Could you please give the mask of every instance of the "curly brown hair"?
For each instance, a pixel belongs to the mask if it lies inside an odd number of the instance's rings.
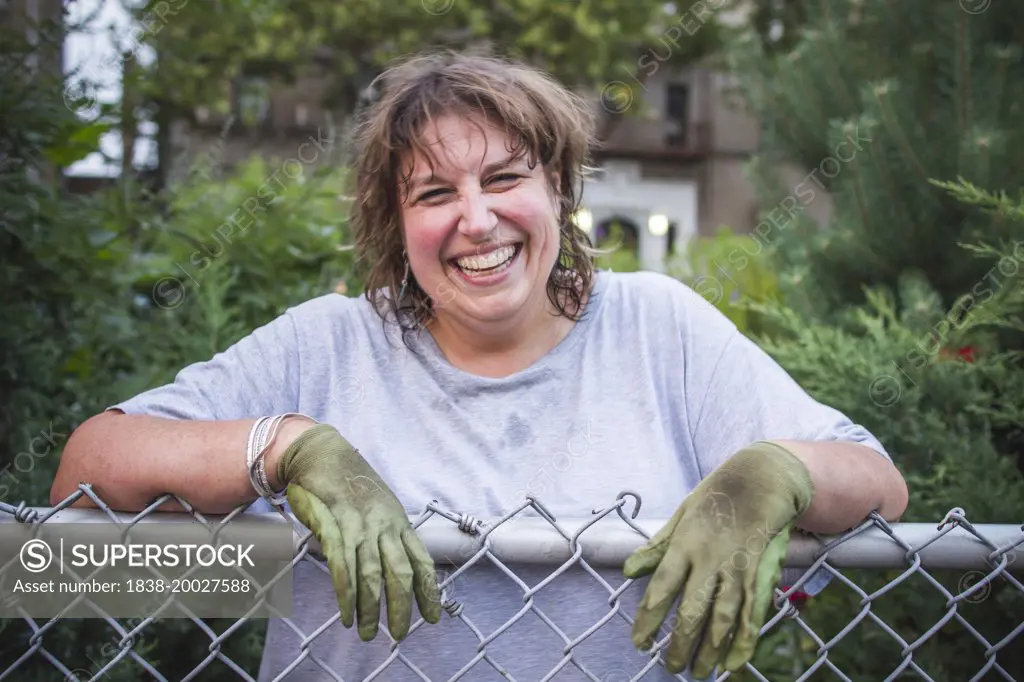
[[[583,179],[589,171],[589,158],[594,140],[595,120],[588,102],[540,70],[505,58],[465,52],[442,51],[415,55],[394,63],[369,86],[376,98],[361,117],[354,136],[354,164],[355,199],[351,216],[360,263],[366,268],[364,292],[384,321],[390,312],[406,332],[423,324],[434,316],[433,302],[411,275],[401,301],[397,300],[406,265],[400,206],[409,178],[402,165],[415,150],[431,158],[421,137],[432,120],[445,114],[481,118],[509,132],[511,153],[554,172],[558,179],[560,253],[547,284],[548,297],[561,315],[577,321],[582,313],[584,297],[590,292],[595,270],[595,250],[587,234],[572,220],[581,198]]]

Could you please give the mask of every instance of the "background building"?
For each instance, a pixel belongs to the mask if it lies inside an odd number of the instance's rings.
[[[599,154],[603,175],[585,188],[584,204],[597,239],[605,235],[609,221],[617,220],[626,236],[625,245],[634,245],[642,268],[660,270],[666,256],[675,254],[695,235],[710,235],[723,223],[738,232],[747,232],[757,224],[754,190],[743,176],[743,165],[758,148],[760,123],[730,103],[727,78],[702,65],[691,65],[681,69],[661,68],[645,82],[640,112],[624,117]]]

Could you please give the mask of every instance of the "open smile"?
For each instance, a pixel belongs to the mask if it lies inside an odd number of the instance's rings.
[[[508,269],[514,263],[521,252],[523,247],[522,242],[518,242],[497,248],[485,254],[466,256],[448,260],[449,265],[456,269],[465,276],[469,278],[492,276]]]

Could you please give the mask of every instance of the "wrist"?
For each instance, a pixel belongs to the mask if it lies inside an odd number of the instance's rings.
[[[785,502],[787,507],[792,505],[799,514],[809,505],[813,496],[813,483],[806,465],[785,446],[769,441],[758,441],[743,448],[735,453],[719,466],[708,478],[710,488],[717,493],[726,495],[737,509],[741,507],[755,509],[760,513],[765,509],[774,508]]]
[[[317,424],[314,420],[301,416],[288,416],[281,422],[276,436],[264,456],[265,471],[271,488],[276,491],[284,487],[284,483],[279,476],[278,468],[282,456],[293,443],[307,430]]]
[[[787,441],[765,441],[756,442],[750,446],[754,456],[760,459],[764,467],[762,479],[781,494],[789,495],[801,513],[810,505],[814,494],[813,480],[806,462],[789,446]]]

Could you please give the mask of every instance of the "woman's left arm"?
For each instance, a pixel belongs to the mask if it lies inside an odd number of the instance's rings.
[[[904,478],[891,461],[866,445],[852,442],[836,441],[777,440],[770,441],[785,448],[804,463],[808,470],[814,487],[814,493],[810,507],[796,520],[796,526],[808,532],[827,534],[836,534],[856,526],[875,510],[888,521],[894,521],[901,517],[908,505],[908,489]]]

